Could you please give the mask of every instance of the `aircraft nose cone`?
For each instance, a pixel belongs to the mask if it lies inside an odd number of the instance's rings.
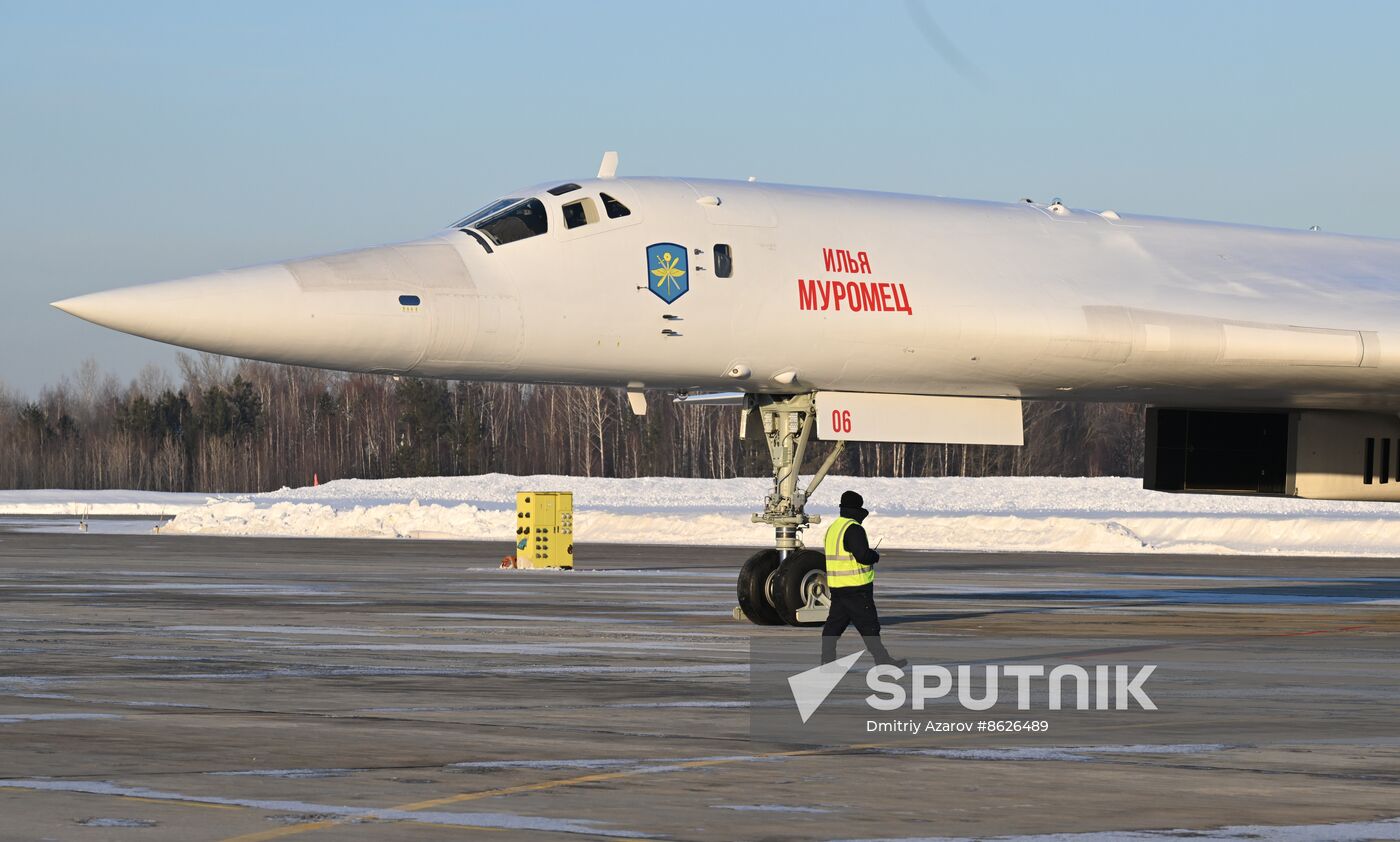
[[[94,323],[106,326],[112,326],[104,319],[104,315],[118,312],[122,307],[123,296],[118,295],[126,290],[113,290],[72,297],[54,302],[49,305],[69,314]]]
[[[93,312],[94,306],[100,309],[100,303],[95,306],[91,300],[100,297],[101,293],[77,296],[53,302],[49,305],[64,312],[89,321],[94,321],[87,316]]]
[[[238,329],[247,327],[248,323],[295,304],[297,288],[285,266],[274,264],[172,281],[136,286],[78,296],[54,302],[52,306],[70,314],[108,328],[169,343],[228,353],[227,347],[240,341]]]
[[[418,280],[405,280],[388,261],[402,249],[385,247],[306,260],[271,264],[84,295],[53,302],[54,307],[95,324],[134,335],[207,352],[266,361],[346,370],[402,373],[412,369],[423,357],[432,326],[428,307],[403,307],[400,295],[420,296],[424,293]]]

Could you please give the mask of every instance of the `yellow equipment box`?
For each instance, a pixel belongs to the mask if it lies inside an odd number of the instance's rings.
[[[573,568],[573,505],[571,492],[538,492],[526,491],[517,493],[516,568]]]

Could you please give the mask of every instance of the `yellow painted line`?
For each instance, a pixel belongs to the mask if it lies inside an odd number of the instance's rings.
[[[199,807],[210,809],[229,810],[238,810],[249,809],[239,805],[231,805],[212,803],[208,802],[166,799],[159,799],[122,795],[116,796],[123,799],[153,804]]]
[[[223,842],[258,842],[290,836],[338,825],[338,821],[321,821],[305,824],[291,825],[229,838]]]
[[[461,794],[388,808],[401,811],[416,811],[450,804],[527,792],[542,791],[567,786],[607,781],[655,773],[648,770],[657,766],[667,767],[668,772],[725,765],[763,759],[812,755],[833,752],[831,747],[767,753],[737,757],[669,763],[661,761],[650,766],[636,769],[586,775]],[[871,743],[851,746],[839,750],[855,750],[871,748],[882,744]]]
[[[613,772],[599,773],[464,793],[384,808],[380,811],[413,812],[446,805],[520,793],[544,791],[557,788],[620,779],[658,773],[649,770],[658,766],[666,767],[668,772],[718,766],[764,759],[813,755],[878,747],[881,743],[868,743],[834,749],[829,747],[757,754],[708,760],[684,761],[673,763],[659,761],[651,766]],[[337,821],[279,828],[276,836],[256,834],[227,838],[220,842],[254,842],[298,834],[336,825]],[[360,820],[376,818],[375,813],[371,812],[353,817]]]
[[[402,822],[404,823],[420,827],[435,828],[441,830],[465,830],[478,831],[501,832],[509,829],[508,828],[494,827],[489,827],[470,825],[454,825],[442,824],[424,821]]]

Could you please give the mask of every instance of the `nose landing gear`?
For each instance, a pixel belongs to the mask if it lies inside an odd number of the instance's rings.
[[[775,548],[760,551],[747,560],[739,573],[737,617],[761,625],[816,625],[825,621],[830,599],[825,580],[824,553],[804,548],[799,533],[821,518],[805,514],[805,504],[841,454],[845,443],[839,440],[805,489],[798,489],[800,470],[815,423],[814,397],[810,394],[782,396],[750,395],[743,411],[741,434],[747,429],[752,412],[757,411],[773,465],[774,487],[765,500],[764,512],[753,515],[753,522],[773,525],[775,534]]]
[[[740,569],[738,581],[738,607],[735,611],[736,619],[745,618],[756,625],[782,625],[786,622],[776,606],[772,594],[772,587],[780,560],[777,549],[764,549],[751,556]]]

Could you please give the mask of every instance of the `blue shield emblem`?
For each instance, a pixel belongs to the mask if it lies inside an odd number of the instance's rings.
[[[689,290],[688,275],[688,259],[686,247],[671,243],[657,243],[647,247],[648,288],[669,305]]]

